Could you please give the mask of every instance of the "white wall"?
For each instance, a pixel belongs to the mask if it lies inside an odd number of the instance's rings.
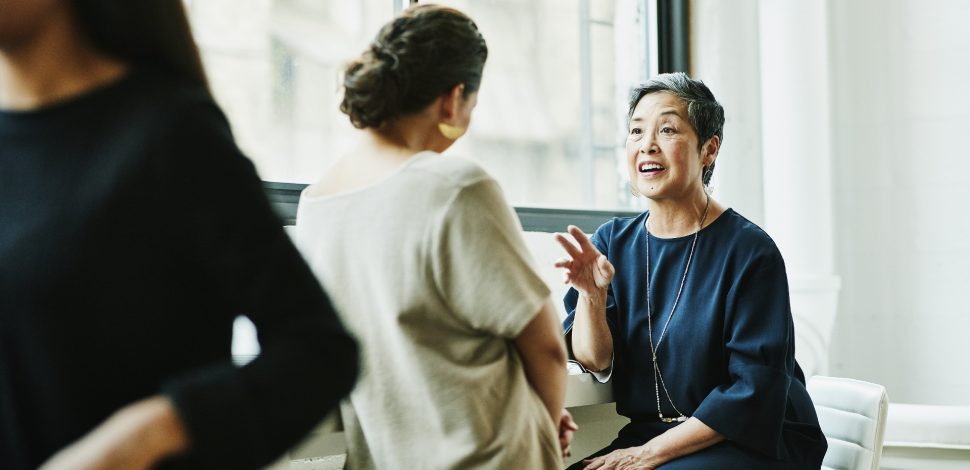
[[[825,12],[823,53],[827,58],[828,116],[829,145],[820,145],[810,132],[798,139],[812,157],[831,169],[798,183],[825,187],[833,209],[825,216],[834,235],[830,249],[819,248],[819,256],[834,257],[834,274],[842,279],[827,373],[885,384],[893,402],[970,405],[970,340],[970,302],[970,219],[961,212],[970,195],[965,181],[970,172],[970,148],[961,141],[970,131],[970,25],[970,2],[959,0],[830,0],[816,5]],[[719,163],[726,202],[750,211],[800,188],[771,187],[772,152],[745,142],[773,127],[756,101],[775,103],[792,99],[791,94],[770,96],[778,91],[759,82],[790,60],[799,60],[804,47],[821,41],[793,43],[790,58],[780,61],[762,55],[776,25],[766,22],[766,15],[778,15],[779,3],[802,9],[806,5],[780,0],[725,2],[717,0],[692,1],[692,73],[705,80],[727,108],[725,146]],[[764,192],[755,183],[746,188],[749,173],[729,166],[732,159],[742,162],[760,153],[746,168],[764,173]],[[791,231],[768,219],[762,223],[776,239]],[[806,109],[789,109],[794,122],[805,118]],[[796,248],[802,257],[812,241],[803,239]],[[797,216],[808,218],[811,212],[792,207]],[[792,245],[782,242],[783,254]]]
[[[836,208],[836,261],[844,283],[833,337],[831,364],[833,373],[884,383],[893,402],[970,405],[970,348],[967,337],[970,333],[970,220],[964,212],[970,197],[965,181],[970,172],[970,148],[964,142],[970,131],[970,2],[958,0],[829,1],[833,126],[833,174]]]
[[[703,45],[692,49],[692,76],[705,82],[725,108],[724,142],[718,156],[712,180],[715,198],[759,225],[764,225],[761,119],[758,0],[692,0],[691,5],[691,43]]]

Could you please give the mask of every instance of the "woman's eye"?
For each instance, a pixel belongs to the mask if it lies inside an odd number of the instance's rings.
[[[661,133],[664,134],[669,134],[674,133],[674,129],[671,127],[664,127],[661,129]]]
[[[630,130],[630,134],[633,135],[638,135],[642,133],[642,130],[638,128],[634,128]]]

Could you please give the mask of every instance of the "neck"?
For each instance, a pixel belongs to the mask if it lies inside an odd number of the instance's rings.
[[[444,152],[454,142],[443,137],[438,129],[436,117],[432,115],[430,109],[412,115],[399,117],[388,123],[379,130],[373,130],[369,132],[373,140],[381,145],[394,147],[410,155],[423,151],[431,150],[439,153]]]
[[[649,207],[650,211],[648,222],[650,233],[660,238],[675,238],[692,234],[715,219],[723,210],[712,198],[705,217],[705,208],[708,204],[709,195],[701,188],[690,197],[677,199],[650,200]]]
[[[0,48],[0,108],[12,110],[31,110],[76,96],[116,79],[125,73],[126,65],[100,53],[77,33],[69,16],[65,13],[51,19],[29,38],[16,44]]]

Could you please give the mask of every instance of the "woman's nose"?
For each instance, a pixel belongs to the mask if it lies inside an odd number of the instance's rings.
[[[658,149],[652,139],[645,139],[641,144],[639,151],[646,154],[652,154],[657,153]]]

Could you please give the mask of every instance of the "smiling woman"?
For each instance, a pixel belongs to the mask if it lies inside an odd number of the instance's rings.
[[[571,468],[610,468],[636,463],[638,468],[792,468],[819,468],[826,446],[800,369],[794,359],[793,329],[785,267],[779,251],[765,232],[742,216],[712,199],[706,190],[722,138],[723,109],[704,84],[679,73],[660,75],[636,89],[631,98],[626,153],[632,189],[648,198],[649,210],[635,217],[617,218],[602,225],[591,238],[572,226],[569,238],[560,234],[557,239],[569,255],[556,264],[565,270],[571,290],[565,295],[567,344],[575,358],[604,381],[612,380],[618,413],[632,419],[612,444]]]

